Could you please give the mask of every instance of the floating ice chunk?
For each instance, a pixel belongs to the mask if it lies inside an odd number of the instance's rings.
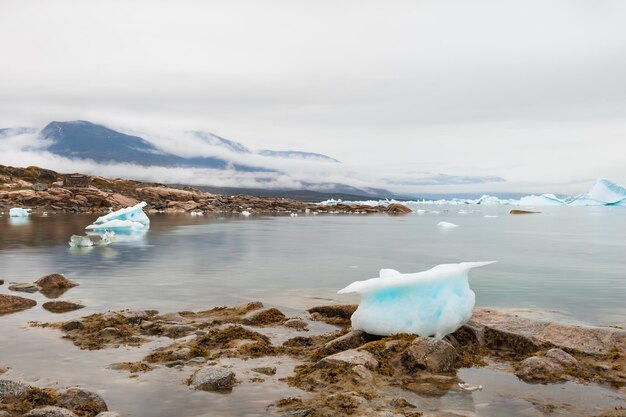
[[[252,214],[249,211],[245,210],[241,212],[241,216],[242,215],[246,217],[250,216]]]
[[[442,221],[437,224],[437,226],[440,228],[446,228],[444,229],[450,228],[454,228],[459,227],[459,225],[452,223],[444,221]]]
[[[189,213],[191,214],[189,215],[194,216],[202,216],[205,214],[201,211],[193,211]]]
[[[617,205],[622,202],[626,202],[626,188],[618,184],[607,179],[598,179],[593,187],[588,194],[589,198],[599,201],[603,203],[612,205],[616,204]]]
[[[91,247],[94,245],[92,240],[88,236],[72,235],[70,239],[69,244],[71,247]]]
[[[409,333],[440,338],[455,331],[470,319],[475,302],[475,293],[469,288],[468,273],[470,269],[490,264],[494,262],[465,262],[457,264],[443,264],[419,273],[403,274],[394,270],[384,269],[380,271],[380,277],[367,280],[354,282],[337,293],[358,293],[361,297],[361,303],[351,318],[353,330],[362,330],[370,334],[384,336],[400,333]]]
[[[290,216],[292,217],[296,217],[299,215],[296,213],[290,213]]]
[[[108,230],[115,229],[128,229],[137,230],[149,227],[150,221],[147,215],[143,212],[143,208],[148,204],[145,202],[141,202],[134,206],[125,208],[100,217],[91,225],[87,226],[86,229],[91,230],[97,230],[104,229]]]
[[[472,392],[480,390],[482,390],[482,385],[474,386],[467,383],[458,383],[458,385],[461,389],[465,391]]]
[[[496,215],[485,215],[482,217],[487,218],[496,218],[500,216]]]
[[[9,216],[12,217],[27,217],[30,215],[31,209],[15,208],[11,208],[9,212]]]

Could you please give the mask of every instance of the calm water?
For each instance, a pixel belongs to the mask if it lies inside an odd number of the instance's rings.
[[[253,299],[298,309],[320,302],[317,297],[347,302],[355,299],[336,295],[336,291],[353,281],[377,276],[379,268],[393,268],[405,272],[416,272],[441,263],[496,259],[499,263],[471,272],[470,283],[477,295],[477,305],[546,310],[570,321],[604,325],[623,325],[626,318],[626,208],[588,207],[566,207],[542,208],[543,215],[508,215],[510,208],[497,206],[450,207],[438,214],[414,214],[402,217],[354,215],[244,218],[194,217],[187,215],[151,215],[152,226],[146,235],[101,248],[71,250],[67,244],[70,234],[79,233],[96,217],[85,215],[32,216],[25,224],[16,224],[5,215],[0,218],[0,276],[7,281],[30,281],[50,272],[61,272],[82,284],[71,292],[71,298],[83,300],[90,309],[99,311],[110,308],[143,307],[164,310],[196,309]],[[442,219],[462,226],[451,230],[439,230],[436,225]],[[458,214],[459,210],[473,210],[470,214]]]
[[[71,234],[80,233],[96,216],[79,215],[33,216],[22,223],[0,216],[0,277],[6,280],[0,291],[7,294],[9,281],[27,282],[51,272],[61,272],[81,284],[61,297],[85,303],[86,309],[62,315],[49,314],[39,306],[26,311],[0,317],[0,365],[12,367],[3,377],[26,381],[40,386],[80,384],[103,395],[110,407],[129,417],[183,417],[264,416],[266,407],[279,397],[304,395],[278,381],[291,374],[294,364],[290,358],[271,359],[279,372],[263,384],[247,382],[251,372],[238,374],[243,382],[229,395],[192,391],[184,383],[194,369],[179,370],[160,368],[131,380],[127,373],[106,369],[112,362],[141,360],[154,346],[170,344],[170,339],[158,339],[143,347],[82,351],[74,347],[55,330],[28,327],[28,320],[59,321],[106,309],[153,308],[164,311],[196,310],[255,299],[279,306],[289,315],[301,314],[303,308],[329,301],[352,302],[356,299],[335,294],[337,290],[354,281],[375,276],[382,267],[408,272],[420,271],[440,263],[479,260],[496,260],[500,263],[472,271],[470,279],[479,305],[536,310],[570,321],[607,325],[624,325],[626,314],[626,208],[561,207],[544,209],[541,215],[511,216],[507,207],[469,207],[477,212],[461,215],[458,207],[449,207],[447,212],[409,215],[404,217],[372,216],[226,217],[192,217],[188,215],[151,215],[152,226],[146,235],[118,241],[108,247],[72,251],[67,243]],[[483,368],[462,370],[459,377],[468,382],[486,386],[484,390],[470,394],[453,391],[438,399],[398,392],[425,410],[449,410],[440,415],[527,416],[546,416],[538,404],[555,404],[561,407],[550,416],[586,415],[623,404],[623,394],[608,388],[567,383],[547,387],[525,384],[509,373]],[[441,231],[436,225],[443,220],[460,224],[459,228]],[[263,358],[245,363],[246,368],[265,364]],[[38,293],[26,295],[41,304],[47,300]]]

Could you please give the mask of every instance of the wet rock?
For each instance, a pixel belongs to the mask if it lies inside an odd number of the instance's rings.
[[[73,311],[84,308],[84,305],[72,302],[64,301],[51,301],[43,304],[42,307],[48,311],[55,313],[63,313]]]
[[[126,311],[119,312],[129,323],[134,324],[141,324],[144,320],[148,320],[151,316],[150,312],[146,311],[138,310],[130,310]]]
[[[431,397],[440,397],[444,395],[455,386],[456,379],[455,377],[439,375],[427,375],[429,376],[408,381],[402,384],[402,388],[422,396]]]
[[[175,324],[167,325],[161,326],[162,331],[165,336],[175,339],[185,336],[195,331],[197,329],[191,325]]]
[[[38,408],[34,409],[24,415],[24,417],[79,417],[75,413],[65,408],[54,406],[44,406],[46,407]]]
[[[412,210],[403,204],[394,203],[389,205],[388,205],[385,211],[388,214],[394,215],[398,215],[412,213]]]
[[[250,369],[254,372],[266,375],[271,376],[276,374],[277,368],[275,367],[258,367],[256,368],[255,368]]]
[[[61,274],[54,273],[45,276],[38,279],[35,283],[38,287],[42,289],[65,288],[71,288],[79,285],[79,284],[68,279]]]
[[[113,411],[108,411],[106,412],[102,412],[95,416],[97,417],[121,417],[121,414],[117,412]]]
[[[196,390],[211,391],[228,391],[232,389],[236,382],[236,378],[234,372],[224,368],[216,366],[206,366],[196,372],[192,377],[190,381],[190,386]]]
[[[190,358],[191,356],[191,350],[188,348],[184,347],[176,350],[172,352],[172,357],[177,360],[185,360]]]
[[[9,380],[4,379],[0,379],[0,403],[6,403],[10,401],[14,401],[22,396],[27,393],[30,388],[29,385],[20,382]]]
[[[121,331],[118,329],[114,327],[106,327],[98,332],[98,336],[104,338],[110,338],[121,337],[122,335]]]
[[[288,319],[284,324],[284,326],[298,330],[302,330],[303,331],[308,330],[308,325],[305,321],[298,319]]]
[[[409,371],[425,370],[436,373],[453,371],[457,356],[456,349],[448,342],[430,337],[417,337],[409,346],[402,355],[402,363]]]
[[[315,366],[319,368],[328,367],[332,367],[345,364],[352,365],[361,365],[370,369],[374,369],[378,367],[379,363],[369,352],[351,349],[349,350],[343,351],[326,357],[317,362]]]
[[[560,349],[554,348],[547,351],[545,357],[557,362],[562,366],[567,368],[568,367],[575,367],[578,365],[578,361],[571,355]]]
[[[17,283],[9,286],[8,289],[12,291],[21,292],[34,293],[38,291],[39,289],[35,284],[29,283]]]
[[[63,330],[68,332],[74,330],[80,330],[84,328],[84,326],[82,322],[78,320],[74,320],[66,322],[61,326],[62,330]]]
[[[241,319],[241,323],[249,325],[260,325],[273,324],[280,323],[284,321],[286,317],[281,311],[276,308],[261,308],[263,309],[254,310],[248,313]]]
[[[175,360],[173,361],[169,361],[164,363],[164,366],[171,368],[179,366],[184,366],[184,362],[181,360]]]
[[[192,358],[187,362],[191,364],[196,364],[196,365],[200,364],[204,364],[206,361],[207,360],[203,357],[199,356]]]
[[[3,285],[5,281],[3,280],[5,279],[0,279],[0,285]]]
[[[532,356],[521,363],[518,370],[514,373],[522,380],[529,382],[545,382],[563,379],[564,367],[560,365],[557,361],[551,358],[536,356]]]
[[[0,294],[0,314],[6,314],[15,312],[31,308],[37,304],[36,301],[30,299],[17,296],[4,294]]]
[[[334,352],[357,348],[358,347],[366,343],[366,333],[360,330],[353,330],[348,333],[342,336],[332,340],[325,344],[324,350],[328,352]]]
[[[8,368],[1,366],[0,367],[0,375],[1,375],[7,372],[8,370]]]
[[[77,387],[71,387],[58,392],[58,404],[62,407],[73,410],[75,412],[82,414],[88,413],[93,415],[109,410],[104,400],[96,393]]]
[[[331,324],[349,325],[351,316],[357,309],[358,305],[354,304],[352,305],[336,305],[320,306],[314,307],[308,310],[314,320],[321,320]]]

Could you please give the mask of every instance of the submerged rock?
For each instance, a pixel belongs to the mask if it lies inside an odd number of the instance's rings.
[[[429,337],[417,337],[409,346],[402,355],[402,362],[405,367],[411,371],[424,370],[435,373],[448,372],[453,370],[456,362],[457,354],[456,350],[451,344],[446,341]]]
[[[12,295],[4,294],[0,294],[0,314],[6,314],[15,312],[20,311],[31,308],[37,304],[35,300],[30,299]]]
[[[12,291],[21,292],[34,293],[38,291],[39,289],[35,284],[29,283],[17,283],[9,286],[8,289]]]
[[[192,377],[189,383],[191,387],[197,390],[210,391],[228,391],[232,389],[236,382],[235,373],[225,368],[214,366],[206,366],[197,371]]]
[[[85,306],[80,304],[66,301],[51,301],[43,304],[42,307],[47,310],[54,313],[63,313],[73,311],[84,308]]]

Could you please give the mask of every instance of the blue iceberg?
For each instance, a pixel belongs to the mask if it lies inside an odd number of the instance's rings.
[[[384,336],[400,333],[413,333],[424,337],[431,336],[441,338],[455,331],[470,319],[475,302],[475,293],[469,288],[468,273],[471,269],[491,264],[493,260],[488,262],[464,262],[456,264],[443,264],[422,272],[404,274],[391,269],[381,269],[379,277],[363,281],[356,281],[337,293],[358,293],[361,297],[360,304],[351,318],[353,329],[365,331],[370,334]]]
[[[148,204],[145,202],[141,202],[134,206],[125,208],[100,217],[92,224],[86,227],[87,230],[143,230],[149,228],[150,222],[149,217],[143,212],[143,208]]]
[[[607,179],[598,179],[593,187],[588,194],[588,198],[598,201],[607,205],[626,205],[626,188],[618,184]]]

